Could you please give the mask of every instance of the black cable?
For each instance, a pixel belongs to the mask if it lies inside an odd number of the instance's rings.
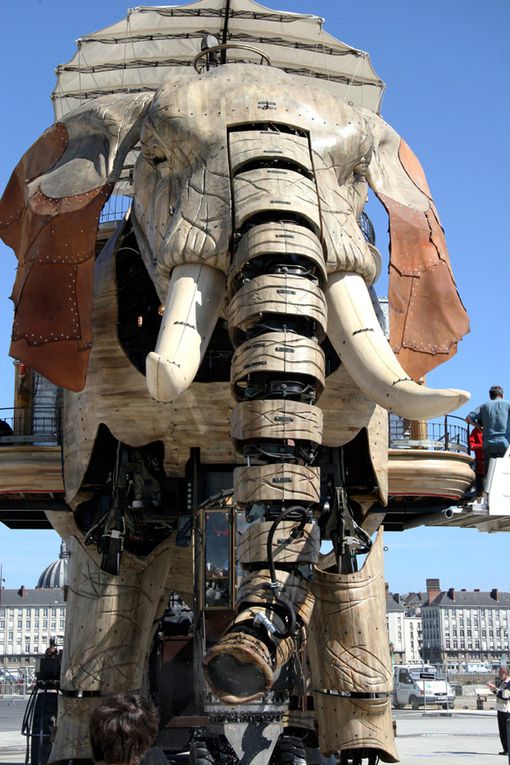
[[[288,624],[284,633],[275,629],[274,634],[278,639],[284,639],[295,634],[296,626],[296,614],[292,602],[278,590],[280,586],[276,578],[276,570],[273,555],[273,541],[274,535],[279,524],[292,513],[298,512],[302,516],[297,527],[292,530],[291,534],[296,538],[300,536],[308,520],[308,513],[303,507],[295,505],[287,508],[274,520],[268,534],[266,550],[271,581],[267,586],[273,590],[275,600],[287,610],[288,616]]]

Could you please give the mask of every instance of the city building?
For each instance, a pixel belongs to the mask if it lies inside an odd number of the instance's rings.
[[[0,667],[14,670],[34,666],[36,657],[45,652],[51,638],[57,638],[57,643],[62,644],[65,628],[66,605],[64,595],[64,588],[67,578],[68,555],[64,543],[62,543],[59,559],[48,566],[41,574],[36,588],[30,589],[23,586],[18,590],[12,589],[0,589]]]
[[[510,652],[510,593],[502,592],[495,588],[489,592],[448,589],[442,592],[438,579],[427,579],[427,601],[421,609],[423,636],[423,660],[433,663],[443,664],[452,670],[461,666],[499,663],[508,660]]]
[[[422,621],[421,616],[413,615],[406,610],[403,622],[404,632],[405,658],[404,663],[408,664],[419,663],[422,659]]]
[[[388,632],[393,664],[409,664],[421,661],[422,626],[420,612],[408,605],[409,595],[391,594],[387,588],[386,597],[386,609]]]
[[[404,621],[405,609],[403,605],[400,601],[400,596],[389,592],[386,585],[386,616],[391,655],[394,664],[405,664],[405,641]]]

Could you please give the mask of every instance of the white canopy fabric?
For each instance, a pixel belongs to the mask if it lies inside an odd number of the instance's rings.
[[[314,15],[284,12],[269,9],[252,0],[199,0],[185,5],[139,7],[129,10],[126,19],[79,39],[77,53],[70,62],[57,67],[57,84],[52,95],[56,121],[89,99],[112,93],[131,93],[156,91],[166,77],[196,76],[193,61],[201,49],[201,41],[207,35],[214,35],[222,42],[226,29],[226,42],[256,47],[269,57],[272,65],[298,76],[315,78],[317,86],[325,88],[350,104],[379,112],[384,84],[374,71],[368,54],[337,40],[323,30],[323,18]],[[260,57],[246,50],[235,48],[227,50],[227,63],[239,61],[259,63]],[[117,193],[129,193],[128,174],[137,152],[130,152]]]

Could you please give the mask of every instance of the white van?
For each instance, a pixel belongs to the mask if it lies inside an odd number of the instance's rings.
[[[453,689],[445,679],[438,679],[436,667],[429,665],[400,665],[394,667],[393,682],[393,706],[397,709],[409,704],[414,710],[424,706],[434,705],[453,709],[455,697]]]

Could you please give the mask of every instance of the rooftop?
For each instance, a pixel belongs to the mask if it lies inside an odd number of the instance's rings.
[[[0,603],[2,608],[7,607],[11,608],[15,607],[48,606],[61,605],[65,602],[63,589],[29,589],[22,587],[18,590],[14,589],[1,589]]]
[[[470,607],[495,608],[510,608],[510,592],[502,592],[496,589],[485,592],[478,590],[471,591],[465,590],[456,590],[451,588],[447,591],[443,591],[433,599],[430,604],[425,604],[425,607],[446,607],[450,608],[455,607],[461,608]]]

